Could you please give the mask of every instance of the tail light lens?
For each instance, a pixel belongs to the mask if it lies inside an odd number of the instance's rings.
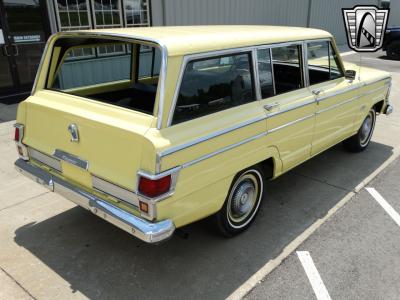
[[[141,176],[139,180],[139,185],[138,189],[141,194],[150,198],[154,198],[161,195],[166,193],[170,190],[171,186],[171,174],[170,174],[160,178],[152,180],[154,179],[152,179]]]
[[[15,142],[19,142],[21,137],[22,137],[22,127],[20,126],[16,126],[15,129],[14,140]]]

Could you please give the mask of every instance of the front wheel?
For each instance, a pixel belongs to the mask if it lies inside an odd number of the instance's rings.
[[[387,56],[391,59],[393,59],[400,60],[400,41],[392,41],[387,47],[387,51],[386,49]]]
[[[370,110],[357,133],[349,138],[343,142],[344,147],[348,150],[352,152],[360,152],[366,149],[370,142],[373,132],[375,126],[376,118],[376,113],[374,109],[370,109]]]
[[[257,165],[241,172],[234,178],[226,200],[222,208],[215,216],[215,218],[219,232],[226,236],[231,237],[240,233],[247,229],[254,220],[259,208],[264,192],[263,172]]]

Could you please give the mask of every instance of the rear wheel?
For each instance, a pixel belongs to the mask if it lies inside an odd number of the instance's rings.
[[[262,200],[264,190],[263,173],[260,167],[254,166],[239,173],[234,179],[225,202],[222,208],[215,216],[215,218],[219,232],[226,236],[230,237],[239,234],[248,228],[254,220],[259,209],[260,204]]]
[[[388,45],[386,50],[387,56],[391,59],[393,59],[400,60],[400,41],[393,41]]]
[[[352,152],[358,152],[362,151],[367,148],[371,139],[373,132],[376,120],[376,114],[374,109],[371,109],[366,117],[357,133],[343,142],[344,147],[348,150]]]

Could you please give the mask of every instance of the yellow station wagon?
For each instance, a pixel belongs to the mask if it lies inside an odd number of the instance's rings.
[[[264,181],[278,176],[343,140],[347,149],[356,152],[368,147],[378,114],[388,114],[393,110],[388,101],[391,79],[389,73],[357,66],[344,66],[331,34],[321,30],[304,28],[261,26],[200,26],[196,27],[162,27],[97,30],[57,33],[48,41],[31,95],[19,105],[15,130],[15,139],[20,158],[15,163],[17,170],[38,182],[142,240],[153,243],[168,239],[177,228],[212,215],[218,228],[226,236],[233,236],[248,228],[255,218],[266,192]]]

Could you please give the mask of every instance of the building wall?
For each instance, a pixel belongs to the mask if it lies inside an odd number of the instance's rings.
[[[338,44],[342,44],[346,43],[346,37],[342,15],[341,8],[351,8],[361,2],[356,0],[249,0],[245,1],[241,0],[152,0],[152,11],[153,25],[191,25],[214,24],[264,24],[273,25],[306,26],[324,29],[332,33],[335,37]],[[377,5],[379,0],[363,0],[362,4],[370,4]],[[400,0],[391,0],[398,2],[400,5]]]
[[[400,0],[391,0],[390,3],[390,12],[389,17],[388,26],[400,26]]]

